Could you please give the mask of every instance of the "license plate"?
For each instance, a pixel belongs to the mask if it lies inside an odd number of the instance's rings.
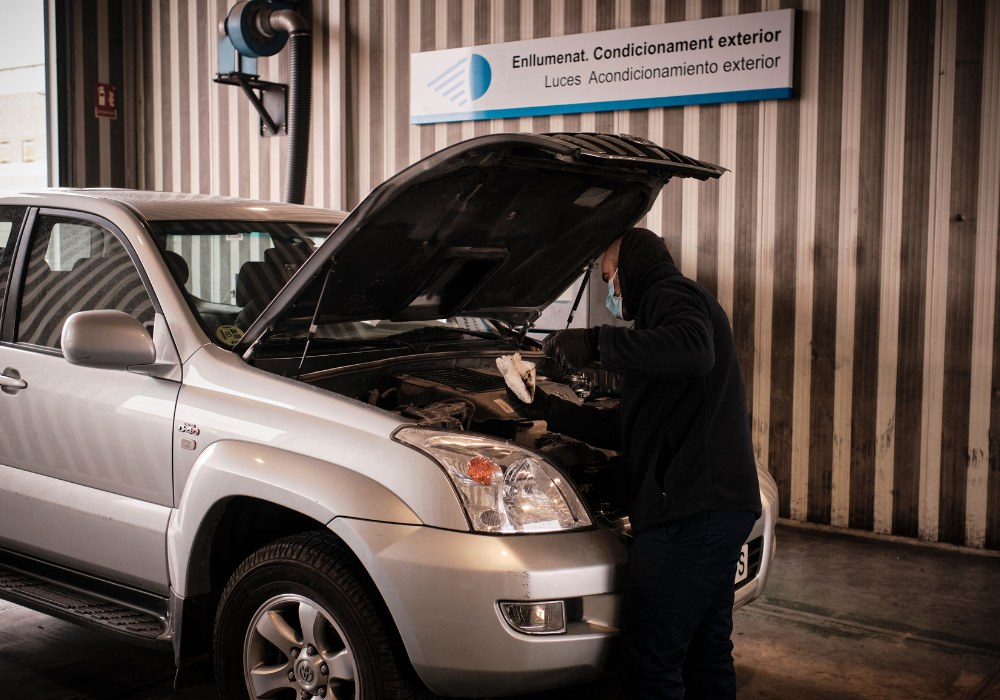
[[[735,583],[738,583],[746,579],[748,575],[748,544],[743,544],[736,572]]]

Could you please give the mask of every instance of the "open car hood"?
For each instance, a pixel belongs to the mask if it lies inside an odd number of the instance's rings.
[[[475,138],[450,146],[420,161],[379,185],[312,254],[250,327],[234,350],[241,353],[268,335],[334,322],[372,319],[423,320],[463,315],[496,318],[516,325],[532,319],[561,294],[611,241],[641,219],[670,177],[719,178],[725,169],[684,156],[637,137],[599,134],[532,134],[510,133]]]

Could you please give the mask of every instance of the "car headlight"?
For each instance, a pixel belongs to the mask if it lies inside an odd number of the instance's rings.
[[[487,437],[404,426],[394,434],[394,439],[426,454],[442,466],[454,484],[474,529],[481,532],[502,533],[547,532],[587,527],[592,524],[584,506],[576,492],[559,471],[541,457],[514,444],[491,439]]]

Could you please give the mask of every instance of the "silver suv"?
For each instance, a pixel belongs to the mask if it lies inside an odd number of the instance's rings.
[[[538,365],[537,390],[613,406],[619,378],[595,366],[573,376],[548,361],[526,333],[543,308],[557,298],[619,232],[640,220],[669,178],[717,178],[723,171],[631,136],[505,134],[477,138],[445,149],[384,182],[350,214],[306,207],[217,197],[111,190],[55,190],[0,196],[0,371],[0,597],[176,655],[178,688],[216,679],[224,698],[358,698],[507,695],[585,681],[610,670],[630,535],[624,511],[626,474],[620,455],[555,433],[512,412],[496,359],[516,352]],[[735,585],[737,608],[762,594],[774,548],[776,484],[759,469],[764,513],[747,542]]]

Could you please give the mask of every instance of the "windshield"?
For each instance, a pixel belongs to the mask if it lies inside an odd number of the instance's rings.
[[[159,245],[161,253],[175,281],[183,290],[192,312],[208,336],[219,346],[230,349],[242,338],[244,333],[315,249],[333,231],[334,224],[275,222],[213,221],[158,221],[149,223]],[[448,319],[398,322],[379,320],[334,323],[318,326],[316,339],[363,343],[397,339],[399,344],[433,345],[439,343],[454,343],[463,336],[504,336],[495,323],[479,317],[459,317]],[[294,333],[275,335],[274,340],[296,344],[307,336],[308,328]]]
[[[196,319],[214,343],[228,349],[235,345],[254,321],[316,248],[335,229],[335,224],[212,220],[208,221],[160,221],[148,222],[174,279],[183,290]]]

